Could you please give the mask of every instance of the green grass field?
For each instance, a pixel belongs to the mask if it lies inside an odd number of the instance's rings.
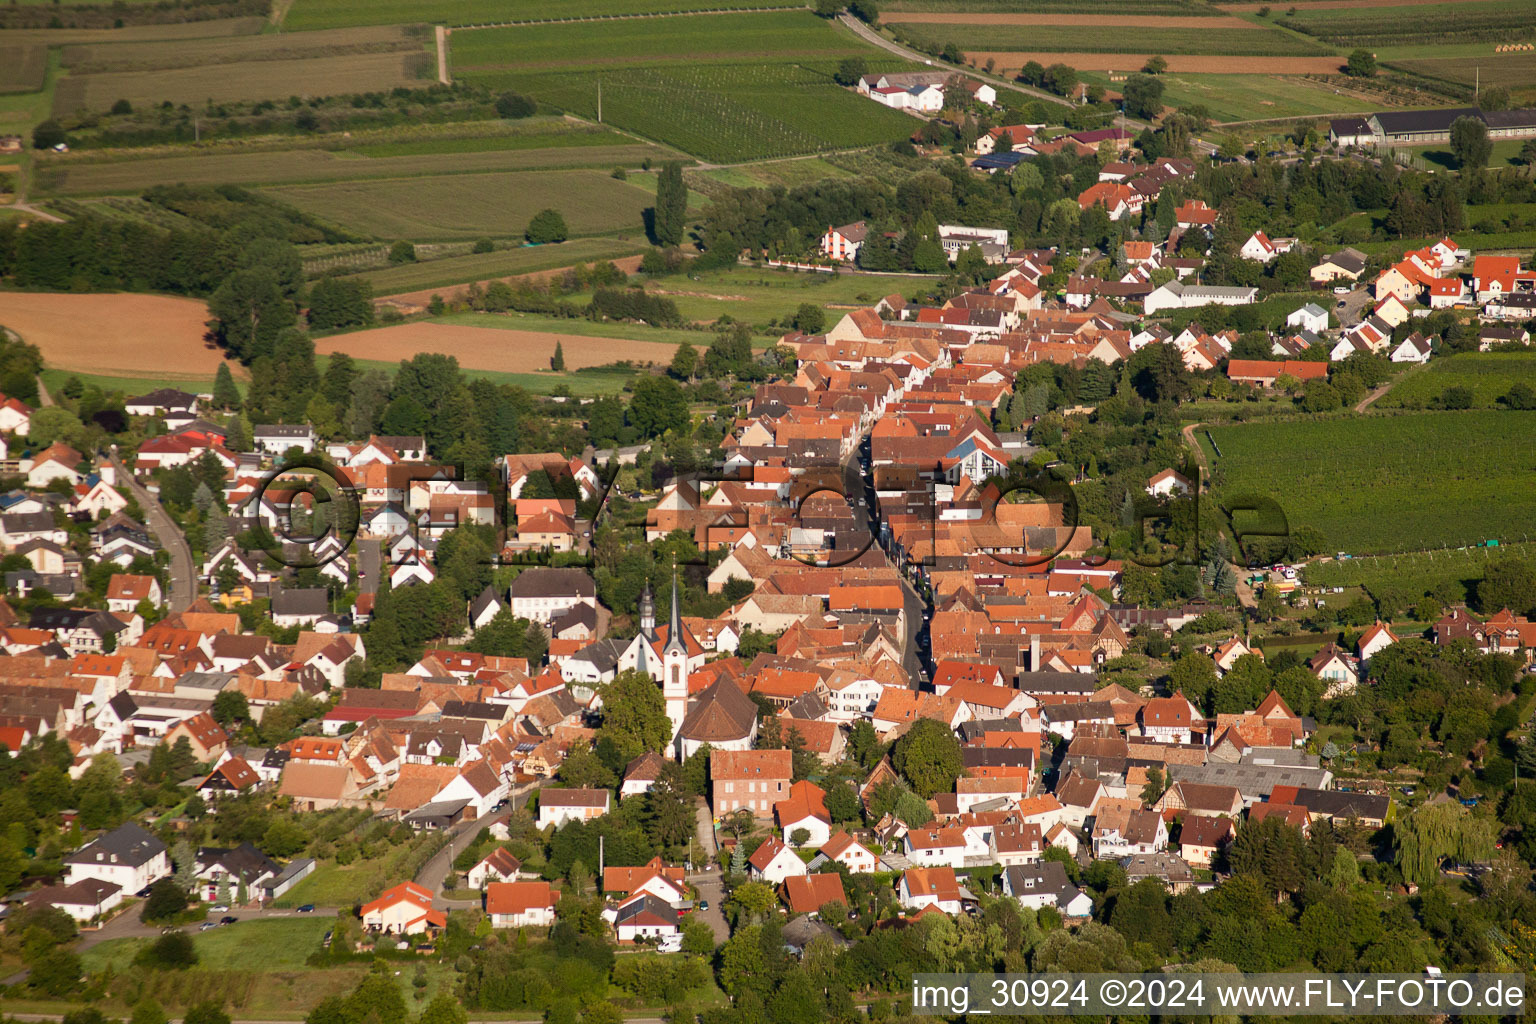
[[[178,104],[224,103],[251,100],[288,98],[298,87],[304,95],[323,96],[384,90],[418,83],[417,69],[427,57],[419,48],[412,53],[389,52],[284,60],[258,60],[157,70],[71,75],[58,84],[54,102],[54,114],[67,115],[79,110],[103,112],[119,99],[127,99],[136,106],[147,106],[169,101]]]
[[[1180,108],[1198,104],[1204,106],[1216,121],[1250,121],[1375,110],[1380,105],[1370,100],[1338,92],[1330,86],[1298,77],[1264,75],[1165,73],[1160,77],[1165,87],[1163,101],[1166,106]],[[1080,78],[1113,87],[1103,72],[1081,72]]]
[[[71,154],[65,159],[49,158],[38,165],[38,183],[44,190],[66,195],[137,194],[157,183],[280,185],[454,176],[461,174],[591,168],[638,167],[643,160],[662,160],[676,155],[673,151],[642,143],[628,141],[613,145],[562,145],[540,148],[484,149],[475,152],[366,157],[349,152],[305,149],[244,152],[233,150],[197,155],[97,160],[89,154]]]
[[[544,396],[563,395],[580,398],[620,394],[640,371],[631,369],[594,367],[565,373],[549,371],[529,373],[466,369],[462,371],[466,379],[484,379],[497,384],[508,384],[520,387],[531,394]],[[354,359],[354,363],[362,370],[377,369],[393,374],[398,368],[398,364],[366,359]],[[328,356],[318,356],[316,366],[323,372],[328,362]],[[342,880],[326,881],[326,887],[352,885]],[[300,904],[288,903],[286,896],[281,905],[291,906]],[[490,326],[482,323],[476,326]],[[325,870],[324,865],[317,872]]]
[[[420,139],[396,142],[383,142],[350,147],[347,152],[373,158],[458,154],[503,151],[519,151],[573,147],[610,147],[631,145],[631,140],[618,133],[596,128],[591,130],[575,131],[565,130],[494,137],[478,135],[455,138]]]
[[[695,16],[697,17],[461,32],[454,35],[452,56],[455,78],[497,89],[514,89],[581,116],[596,119],[600,81],[603,121],[715,162],[728,163],[885,143],[907,136],[913,119],[837,86],[832,77],[841,57],[860,56],[874,69],[906,66],[806,12]]]
[[[741,267],[733,270],[709,271],[687,277],[662,278],[647,288],[674,301],[685,318],[696,320],[714,320],[725,314],[757,325],[790,316],[802,302],[826,307],[839,305],[851,307],[872,305],[885,295],[895,293],[910,296],[924,284],[923,280],[896,276],[807,274]],[[843,315],[841,310],[829,310],[826,322],[830,328]]]
[[[1331,45],[1343,47],[1413,44],[1433,39],[1438,44],[1462,42],[1501,42],[1518,40],[1536,25],[1536,5],[1512,4],[1504,0],[1448,0],[1442,3],[1350,8],[1318,8],[1298,7],[1296,15],[1280,14],[1274,17],[1274,22],[1314,36]]]
[[[1464,353],[1436,358],[1424,367],[1412,370],[1374,405],[1378,408],[1422,408],[1439,399],[1448,387],[1467,387],[1473,391],[1475,408],[1497,408],[1499,401],[1516,382],[1536,383],[1536,354],[1521,352]]]
[[[421,31],[397,26],[376,27],[294,34],[270,34],[216,37],[192,40],[180,39],[72,44],[63,47],[63,65],[76,73],[165,70],[200,65],[300,59],[392,50],[420,50],[426,41]]]
[[[140,395],[164,387],[172,387],[197,393],[212,393],[213,376],[183,375],[167,372],[161,375],[135,378],[87,374],[57,369],[44,369],[41,376],[44,385],[51,394],[58,392],[70,377],[78,377],[84,384],[98,386],[105,392],[119,391],[126,396]],[[244,382],[237,379],[237,384],[243,388]]]
[[[302,969],[306,958],[318,950],[323,936],[334,924],[334,918],[322,913],[289,918],[255,919],[204,931],[189,928],[199,960],[199,966],[214,969],[250,969],[253,965],[252,951],[260,949],[259,966],[265,970]],[[110,966],[119,973],[130,966],[135,955],[153,940],[147,938],[108,939],[81,954],[87,972],[97,972]]]
[[[1536,94],[1536,52],[1502,53],[1488,53],[1488,47],[1480,47],[1486,52],[1476,55],[1392,59],[1391,64],[1417,75],[1462,86],[1507,86],[1517,101],[1530,101]]]
[[[1115,26],[1111,15],[1104,24],[1089,32],[1078,26],[949,24],[903,23],[900,30],[908,40],[939,46],[953,43],[966,51],[1002,51],[1197,54],[1244,56],[1272,55],[1293,56],[1326,54],[1332,51],[1304,37],[1258,26],[1252,29],[1232,28],[1200,28],[1195,21],[1190,28],[1156,28]]]
[[[5,44],[0,44],[0,93],[23,92],[34,92],[43,88],[48,62],[47,47],[35,44]]]
[[[637,254],[647,247],[641,239],[630,242],[607,238],[581,238],[559,244],[494,251],[490,253],[457,256],[411,264],[405,264],[349,275],[368,280],[379,296],[438,288],[445,289],[472,281],[480,281],[529,273]]]
[[[1507,558],[1536,559],[1536,542],[1506,542],[1501,538],[1500,546],[1494,548],[1478,547],[1354,558],[1343,561],[1328,561],[1309,564],[1301,573],[1304,584],[1319,586],[1364,587],[1368,592],[1379,588],[1405,592],[1416,598],[1445,584],[1460,585],[1470,592],[1475,582],[1485,577],[1489,565]]]
[[[464,174],[272,188],[266,191],[272,196],[349,229],[382,238],[445,239],[521,234],[534,214],[547,207],[561,211],[572,236],[617,233],[643,238],[642,211],[654,202],[654,195],[598,171],[575,170],[562,172],[530,172],[495,174]]]
[[[785,0],[577,0],[554,7],[531,0],[296,0],[282,24],[288,31],[384,24],[427,22],[456,26],[513,22],[696,10],[749,9],[795,6]]]
[[[701,348],[705,347],[714,339],[712,334],[695,330],[654,327],[639,323],[601,322],[579,318],[571,319],[527,313],[489,313],[467,312],[434,318],[434,323],[506,330],[548,332],[661,343],[674,346],[682,342]],[[570,296],[570,300],[580,305],[585,304],[586,296]]]
[[[1356,417],[1211,427],[1210,431],[1223,454],[1216,458],[1201,433],[1200,441],[1225,478],[1223,494],[1260,493],[1274,496],[1282,505],[1292,529],[1308,525],[1321,531],[1327,548],[1357,553],[1386,553],[1474,543],[1489,537],[1516,536],[1536,521],[1536,490],[1529,485],[1536,459],[1536,412],[1471,411]]]

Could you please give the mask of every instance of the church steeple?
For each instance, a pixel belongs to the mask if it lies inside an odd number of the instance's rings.
[[[674,574],[670,617],[669,624],[669,639],[663,651],[664,656],[675,651],[681,653],[686,657],[686,645],[681,639],[682,631],[677,573],[674,565]]]
[[[648,641],[655,641],[655,613],[654,600],[649,581],[647,581],[639,602],[639,625],[641,635]]]

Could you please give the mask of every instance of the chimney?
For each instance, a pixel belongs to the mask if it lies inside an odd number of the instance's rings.
[[[1030,645],[1030,652],[1029,671],[1034,672],[1040,670],[1040,643],[1038,634],[1031,634]]]

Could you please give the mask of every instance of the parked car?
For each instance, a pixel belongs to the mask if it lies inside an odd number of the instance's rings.
[[[236,923],[239,919],[235,916],[231,916],[227,915],[222,917],[219,923],[224,925]]]
[[[315,904],[306,904],[298,907],[297,910],[298,913],[313,913],[315,909]]]
[[[226,913],[230,908],[226,905],[214,905],[209,908],[210,913]]]
[[[217,923],[209,921],[201,923],[198,930],[203,931],[218,927]]]

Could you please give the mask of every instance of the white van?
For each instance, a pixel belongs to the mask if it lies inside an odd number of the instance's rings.
[[[683,938],[681,934],[674,934],[661,937],[656,948],[658,953],[676,953],[681,951]]]

